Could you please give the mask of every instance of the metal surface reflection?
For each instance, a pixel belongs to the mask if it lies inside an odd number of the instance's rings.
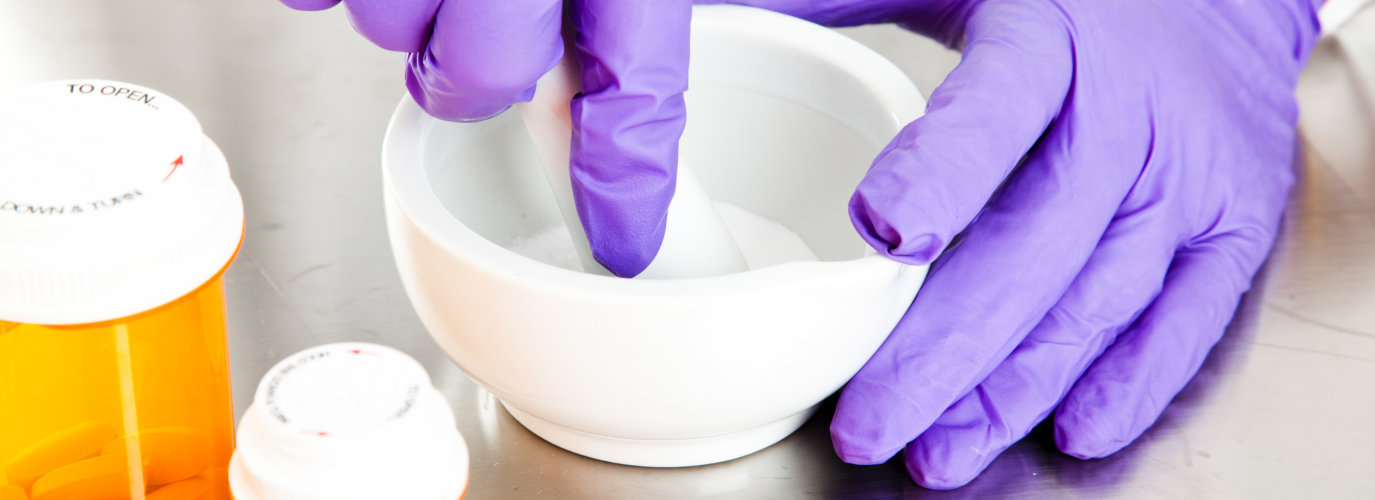
[[[272,2],[136,0],[114,3],[100,0],[0,1],[0,85],[89,75],[141,83],[176,96],[193,110],[226,153],[247,206],[248,235],[238,261],[228,273],[231,354],[237,412],[242,412],[263,372],[283,356],[326,341],[359,340],[393,345],[420,360],[454,408],[473,457],[468,498],[834,498],[855,500],[901,498],[1188,498],[1367,497],[1375,495],[1375,428],[1369,422],[1375,406],[1375,264],[1375,9],[1368,8],[1319,46],[1300,87],[1306,161],[1275,252],[1222,340],[1194,380],[1139,442],[1110,458],[1081,462],[1055,450],[1052,427],[1045,424],[996,460],[983,475],[965,488],[947,492],[925,490],[910,482],[900,460],[868,467],[846,465],[833,456],[827,431],[831,405],[794,435],[761,452],[729,463],[682,469],[649,469],[613,465],[570,454],[534,437],[444,357],[415,318],[394,270],[383,223],[378,164],[383,128],[402,90],[403,57],[377,49],[352,32],[341,9],[320,13],[297,13]],[[891,26],[844,31],[889,55],[928,92],[957,61],[959,56]]]

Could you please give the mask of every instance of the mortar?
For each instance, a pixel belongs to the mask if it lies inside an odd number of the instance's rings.
[[[382,155],[389,236],[405,289],[425,327],[453,361],[476,382],[495,395],[520,423],[547,441],[576,453],[610,462],[646,466],[690,466],[733,459],[769,446],[804,424],[820,402],[842,386],[874,352],[909,305],[927,269],[899,264],[874,254],[855,233],[846,214],[846,202],[874,156],[902,126],[919,115],[924,104],[918,91],[897,67],[864,46],[830,30],[780,14],[738,6],[694,7],[688,124],[681,147],[710,196],[785,225],[808,244],[821,261],[785,263],[725,276],[674,280],[632,280],[580,273],[527,258],[507,249],[514,240],[564,225],[522,122],[513,110],[480,123],[451,123],[429,117],[408,97],[402,99],[389,126]]]

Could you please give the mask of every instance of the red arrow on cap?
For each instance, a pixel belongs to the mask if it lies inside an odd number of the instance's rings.
[[[172,169],[163,180],[164,183],[176,170],[180,166],[184,164],[184,155],[179,155],[176,159],[171,162]]]

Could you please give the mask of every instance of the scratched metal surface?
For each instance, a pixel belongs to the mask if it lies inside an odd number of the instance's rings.
[[[843,465],[831,454],[825,428],[828,410],[786,441],[757,454],[724,464],[676,470],[643,469],[602,463],[563,452],[528,433],[441,355],[412,313],[391,263],[382,215],[378,161],[381,138],[390,111],[401,93],[401,56],[376,49],[351,32],[342,12],[296,13],[273,2],[149,0],[0,0],[0,85],[70,77],[101,77],[141,83],[175,96],[197,113],[210,137],[223,146],[247,205],[247,240],[228,276],[231,351],[237,411],[241,414],[259,377],[279,358],[306,347],[330,341],[361,340],[394,345],[421,360],[454,408],[472,451],[470,498],[865,498],[988,497],[1175,498],[1375,497],[1375,261],[1375,8],[1366,10],[1318,48],[1301,88],[1307,161],[1277,250],[1200,374],[1141,441],[1111,458],[1085,462],[1058,454],[1043,429],[1012,448],[971,485],[952,492],[929,492],[910,483],[898,462],[866,467]],[[953,66],[957,56],[891,27],[846,31],[893,57],[926,90]]]

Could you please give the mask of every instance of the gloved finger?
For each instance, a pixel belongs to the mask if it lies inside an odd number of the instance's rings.
[[[316,11],[328,9],[338,4],[342,0],[280,0],[283,4],[292,9],[306,11]]]
[[[1268,252],[1274,233],[1263,228],[1225,233],[1177,253],[1160,294],[1142,317],[1107,350],[1075,385],[1055,413],[1055,440],[1061,451],[1079,458],[1098,458],[1112,454],[1133,441],[1154,423],[1166,406],[1194,375],[1223,333],[1252,277]]]
[[[850,218],[863,239],[878,252],[900,262],[917,265],[930,263],[972,219],[1062,109],[1073,70],[1070,40],[1062,16],[1040,3],[1014,2],[989,2],[977,11],[969,23],[970,40],[960,63],[932,93],[925,115],[905,127],[877,157],[849,202]]]
[[[1078,276],[1060,299],[1016,349],[975,388],[944,413],[906,448],[906,467],[917,484],[934,489],[950,489],[963,486],[980,474],[999,454],[1024,437],[1053,410],[1088,366],[1140,313],[1158,293],[1179,239],[1171,224],[1174,219],[1156,204],[1137,210],[1123,211],[1115,218]]]
[[[961,244],[935,265],[914,302],[890,336],[843,390],[831,428],[833,444],[840,458],[853,463],[881,463],[923,432],[938,415],[990,373],[1057,301],[1084,264],[1146,160],[1148,135],[1127,133],[1130,125],[1145,120],[1139,107],[1087,87],[1066,98],[1060,92],[1070,73],[1068,39],[1057,31],[1063,27],[1032,4],[1000,3],[995,10],[980,10],[976,16],[994,15],[970,26],[999,27],[972,40],[963,62],[937,92],[927,115],[912,124],[879,156],[851,203],[851,215],[862,234],[886,254],[907,264],[929,262],[977,212],[980,218],[970,225]],[[1023,166],[981,213],[979,207],[1041,132],[1038,125],[1058,114],[1062,102],[1069,111],[1061,114]],[[1033,40],[1000,38],[1010,32]]]
[[[683,94],[686,90],[691,6],[690,0],[627,2],[616,0],[578,0],[571,11],[577,58],[581,64],[582,94],[572,102],[573,139],[571,150],[573,193],[590,245],[597,260],[618,276],[635,276],[653,260],[665,235],[667,209],[675,188],[679,140],[687,120]]]
[[[1126,140],[1117,128],[1140,117],[1109,99],[1091,103],[1096,113],[1067,113],[1048,131],[1044,140],[965,232],[962,241],[937,262],[910,308],[883,344],[843,390],[831,428],[833,443],[841,458],[854,464],[880,463],[925,431],[944,410],[972,389],[1003,361],[1060,298],[1085,264],[1145,163],[1147,136]],[[1097,111],[1120,117],[1120,121],[1099,123]],[[1090,90],[1073,98],[1098,99]],[[926,200],[914,199],[908,203],[924,206]]]
[[[345,6],[351,23],[357,32],[383,49],[402,52],[419,52],[425,49],[434,25],[436,14],[444,0],[345,0]],[[326,0],[333,2],[338,0]]]
[[[412,96],[421,107],[437,118],[456,121],[476,121],[492,117],[506,109],[515,102],[529,100],[533,95],[535,82],[561,59],[564,50],[561,37],[562,5],[560,0],[450,0],[443,2],[436,13],[432,35],[425,49],[409,55],[405,82]]]

